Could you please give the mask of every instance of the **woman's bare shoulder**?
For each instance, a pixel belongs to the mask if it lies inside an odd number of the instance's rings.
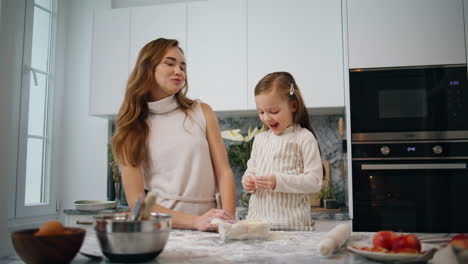
[[[217,118],[213,110],[209,104],[200,101],[196,102],[199,103],[206,121],[208,122],[211,121],[216,120],[217,123]]]
[[[198,105],[199,103],[202,109],[205,114],[208,113],[214,114],[214,112],[210,105],[201,101],[197,101]]]

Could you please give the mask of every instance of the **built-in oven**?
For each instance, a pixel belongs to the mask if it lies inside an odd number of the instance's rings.
[[[375,136],[385,137],[393,140],[395,135],[403,139],[427,139],[427,132],[432,132],[431,138],[464,138],[460,131],[468,131],[468,106],[467,71],[466,65],[443,66],[403,68],[351,70],[350,77],[351,129],[354,140],[371,139]],[[412,131],[412,135],[398,133]],[[379,133],[386,133],[384,136]]]
[[[385,229],[409,232],[468,232],[468,98],[467,69],[466,65],[449,66],[354,70],[350,71],[350,100],[352,152],[352,177],[353,231],[376,231]]]
[[[353,143],[353,159],[352,164],[353,186],[353,231],[368,231],[389,230],[409,232],[451,232],[455,233],[468,232],[468,140],[456,140],[434,141],[424,141],[412,142],[390,141]]]

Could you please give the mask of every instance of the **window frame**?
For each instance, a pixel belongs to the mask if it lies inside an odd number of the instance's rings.
[[[24,39],[23,49],[21,89],[19,130],[17,176],[16,189],[15,218],[31,217],[36,216],[50,215],[58,213],[57,192],[57,177],[51,173],[51,165],[53,133],[52,125],[53,107],[53,102],[55,59],[55,53],[57,29],[57,0],[51,0],[51,9],[49,10],[35,3],[35,0],[26,0],[26,9]],[[46,183],[43,188],[44,192],[41,199],[45,198],[45,203],[25,205],[26,179],[27,147],[29,138],[41,138],[45,144],[43,151],[43,167],[42,184]],[[35,6],[52,15],[51,16],[49,43],[49,54],[48,63],[46,71],[31,68],[32,54],[34,12]],[[28,131],[29,119],[29,102],[31,77],[33,74],[42,75],[46,77],[46,96],[45,103],[46,107],[44,136],[39,136],[29,135]]]

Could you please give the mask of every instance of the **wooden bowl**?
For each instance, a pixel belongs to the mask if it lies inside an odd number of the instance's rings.
[[[27,264],[43,264],[48,263],[52,264],[59,263],[69,263],[77,254],[83,243],[86,231],[84,229],[80,228],[64,227],[68,234],[45,236],[36,236],[34,235],[39,229],[29,229],[16,231],[11,234],[13,245],[19,257]]]

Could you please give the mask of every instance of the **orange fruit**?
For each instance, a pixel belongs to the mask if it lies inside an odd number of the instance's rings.
[[[37,236],[46,236],[57,235],[61,235],[65,234],[65,230],[64,227],[61,222],[54,220],[50,221],[49,221],[43,224],[40,228],[34,235]]]

